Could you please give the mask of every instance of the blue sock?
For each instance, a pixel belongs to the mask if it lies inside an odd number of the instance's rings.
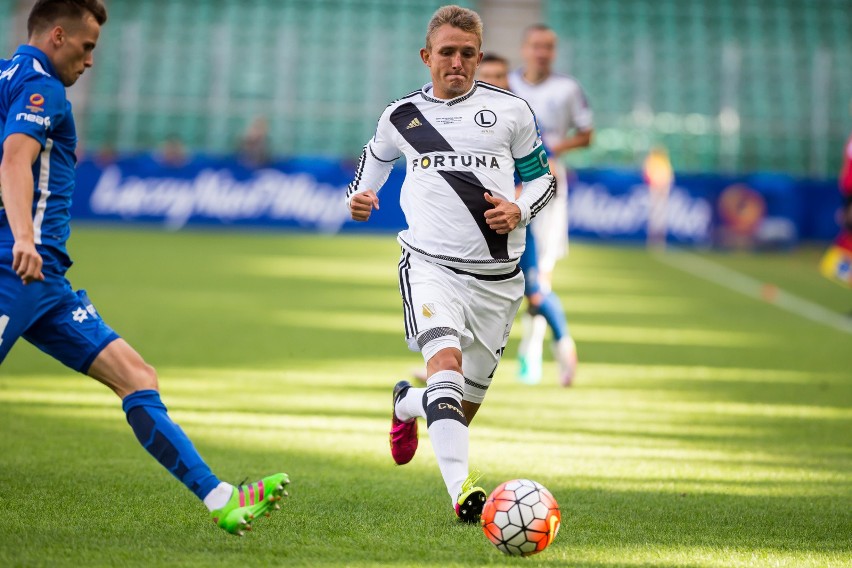
[[[171,420],[157,390],[141,390],[124,397],[122,405],[129,423],[141,445],[163,466],[200,499],[204,499],[220,482],[200,456],[189,439],[179,426]]]
[[[561,302],[556,294],[551,291],[545,295],[541,304],[534,311],[534,315],[539,314],[543,316],[552,330],[554,341],[558,341],[568,334],[568,325]]]

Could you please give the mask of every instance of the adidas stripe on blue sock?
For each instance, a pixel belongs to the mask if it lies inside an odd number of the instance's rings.
[[[141,390],[130,394],[123,399],[122,407],[126,414],[127,420],[140,443],[156,460],[179,480],[202,501],[220,482],[200,456],[190,440],[178,425],[172,421],[156,390]]]

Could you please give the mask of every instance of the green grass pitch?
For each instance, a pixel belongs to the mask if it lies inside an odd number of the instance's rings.
[[[547,485],[562,506],[563,526],[552,548],[529,560],[505,558],[476,528],[455,523],[424,428],[418,456],[406,467],[393,466],[387,447],[390,387],[422,362],[403,343],[401,305],[396,282],[397,246],[393,236],[327,237],[272,233],[168,233],[81,227],[70,243],[76,264],[68,275],[76,288],[86,288],[104,318],[157,367],[165,402],[220,478],[235,482],[281,470],[292,476],[291,496],[280,515],[260,520],[245,538],[230,537],[211,523],[203,506],[138,446],[116,399],[106,388],[57,364],[21,341],[0,370],[0,566],[321,566],[482,566],[852,566],[852,336],[679,271],[640,249],[572,243],[571,256],[558,267],[557,281],[579,349],[581,364],[576,386],[565,391],[555,385],[555,368],[548,356],[544,384],[532,388],[515,382],[517,327],[487,400],[471,429],[471,463],[483,470],[486,489],[514,477],[529,477]],[[842,314],[852,310],[852,293],[819,277],[816,248],[794,253],[761,256],[707,253],[701,255]]]

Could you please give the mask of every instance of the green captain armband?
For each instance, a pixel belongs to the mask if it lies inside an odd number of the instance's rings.
[[[515,159],[515,166],[521,180],[525,182],[531,181],[546,174],[550,173],[546,151],[543,145],[541,145],[529,155],[519,159]]]

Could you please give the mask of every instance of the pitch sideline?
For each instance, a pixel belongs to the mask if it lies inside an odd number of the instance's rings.
[[[664,253],[654,253],[653,257],[658,261],[669,266],[758,300],[765,301],[782,309],[810,320],[852,335],[852,319],[827,309],[820,305],[785,291],[779,288],[771,290],[771,297],[767,298],[766,284],[720,264],[681,250],[677,250]]]

